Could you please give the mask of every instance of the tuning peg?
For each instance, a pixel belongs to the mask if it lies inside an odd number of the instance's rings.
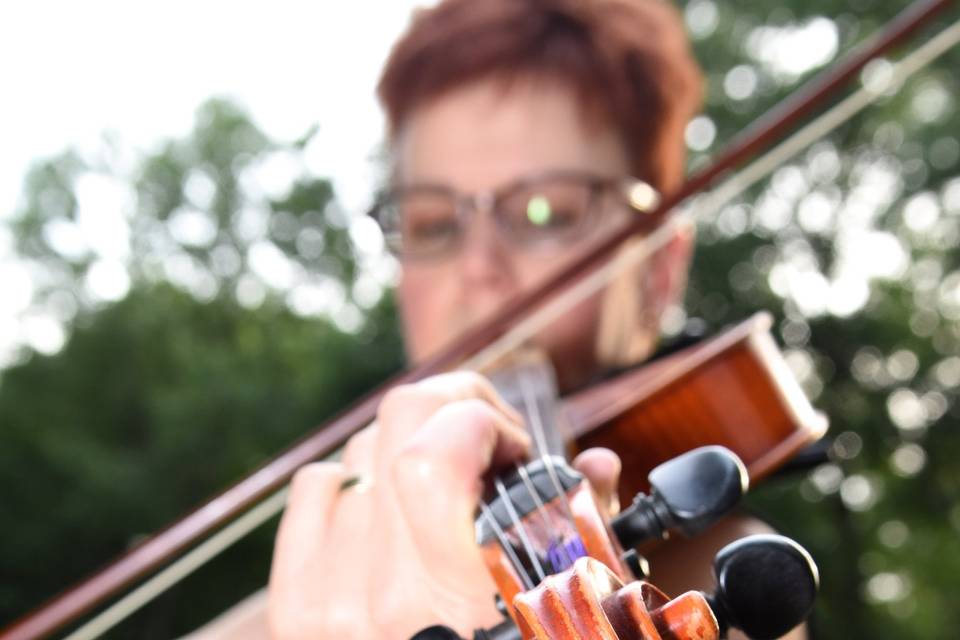
[[[476,629],[471,640],[521,640],[522,636],[519,630],[512,620],[508,619],[489,629]],[[460,636],[451,628],[441,625],[436,625],[422,630],[415,634],[410,640],[467,640]]]
[[[629,548],[647,540],[666,537],[669,531],[678,531],[687,536],[695,535],[710,525],[735,506],[749,487],[749,479],[742,461],[732,452],[721,446],[707,446],[693,450],[659,465],[647,476],[652,489],[650,495],[638,494],[631,505],[612,520],[612,527],[622,545]]]
[[[636,549],[631,548],[624,551],[621,555],[621,559],[625,565],[629,568],[635,579],[642,580],[647,580],[650,576],[650,568],[648,560],[643,556],[638,553]]]
[[[753,535],[725,546],[714,558],[714,571],[718,586],[715,593],[706,598],[719,623],[722,637],[730,627],[740,629],[753,640],[772,640],[780,637],[804,621],[812,609],[819,584],[818,570],[810,554],[794,540],[778,535]]]
[[[455,631],[448,627],[440,625],[436,625],[421,630],[409,639],[412,640],[465,640]]]

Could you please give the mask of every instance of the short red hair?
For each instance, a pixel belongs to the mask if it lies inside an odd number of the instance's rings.
[[[575,91],[586,118],[603,118],[620,131],[635,174],[663,192],[677,188],[682,180],[685,159],[684,128],[701,104],[702,75],[690,51],[678,11],[661,0],[444,0],[433,8],[418,12],[405,36],[394,46],[377,90],[386,111],[391,138],[395,136],[416,106],[451,89],[492,76],[509,82],[519,78],[547,78],[559,81]]]

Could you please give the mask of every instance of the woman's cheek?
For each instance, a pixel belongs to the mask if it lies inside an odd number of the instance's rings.
[[[438,273],[434,270],[415,267],[406,267],[398,286],[398,299],[408,357],[413,361],[419,361],[433,353],[448,342],[456,325],[451,310],[455,303],[443,273]]]

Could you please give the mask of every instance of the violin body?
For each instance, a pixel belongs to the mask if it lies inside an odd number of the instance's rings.
[[[794,377],[769,332],[773,320],[768,313],[760,313],[721,334],[573,396],[563,403],[570,431],[568,439],[574,451],[600,446],[616,451],[623,463],[620,490],[621,503],[625,503],[638,492],[647,490],[647,474],[659,463],[701,446],[721,445],[736,453],[745,464],[752,482],[760,481],[802,449],[821,438],[827,430],[827,419],[813,409]]]

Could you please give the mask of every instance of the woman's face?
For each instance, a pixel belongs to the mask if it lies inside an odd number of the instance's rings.
[[[404,125],[396,142],[396,186],[429,184],[450,187],[467,195],[497,189],[524,178],[558,170],[579,171],[606,177],[626,177],[629,171],[626,153],[612,128],[586,125],[572,91],[550,82],[518,82],[505,89],[499,82],[482,81],[456,89],[417,108]],[[414,361],[426,357],[490,315],[516,293],[529,290],[576,257],[604,234],[595,224],[573,242],[523,248],[503,237],[487,213],[474,213],[458,249],[437,258],[403,260],[399,296],[408,353]],[[594,346],[599,304],[594,297],[568,313],[536,339],[556,364],[562,387],[578,383],[595,371]],[[602,217],[606,228],[623,221],[627,212],[618,210]]]

